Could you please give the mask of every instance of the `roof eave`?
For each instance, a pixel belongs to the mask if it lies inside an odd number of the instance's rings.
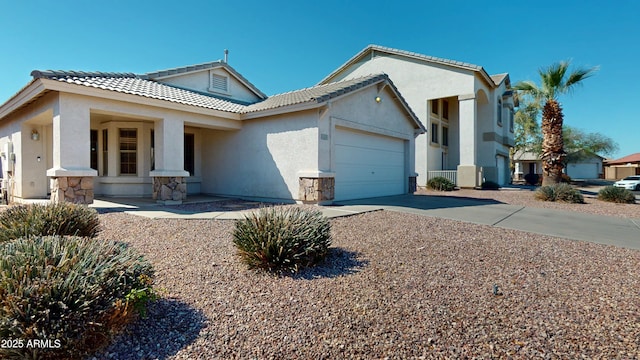
[[[494,87],[500,86],[494,82],[481,65],[478,69],[471,67],[462,65],[458,65],[436,60],[428,60],[417,56],[413,56],[410,54],[397,52],[387,48],[383,48],[375,45],[369,45],[361,51],[348,60],[344,64],[324,78],[317,84],[323,84],[331,82],[334,78],[350,66],[356,63],[374,51],[415,59],[421,61],[434,63],[450,67],[459,68],[475,72],[479,72],[484,80],[491,86]]]
[[[240,114],[233,112],[218,110],[159,99],[138,95],[119,92],[111,90],[89,87],[82,85],[65,83],[57,80],[47,79],[40,79],[46,89],[56,91],[80,95],[90,96],[107,99],[157,107],[199,114],[203,115],[214,116],[234,120],[240,120]]]
[[[326,106],[326,102],[319,102],[314,99],[300,103],[289,105],[276,107],[268,109],[261,110],[250,112],[242,113],[240,116],[241,120],[245,120],[265,117],[270,116],[303,111],[315,109],[320,108]]]
[[[163,70],[144,74],[143,76],[155,80],[160,80],[173,77],[191,72],[206,71],[219,68],[225,68],[235,79],[241,83],[257,96],[262,99],[266,99],[268,96],[261,91],[247,79],[231,66],[224,62],[218,61],[219,62],[214,62],[167,70]],[[159,75],[166,72],[166,75]]]
[[[38,96],[43,92],[47,90],[42,81],[38,79],[34,79],[9,99],[4,104],[0,105],[0,119],[1,119],[13,112],[27,103],[31,101]]]

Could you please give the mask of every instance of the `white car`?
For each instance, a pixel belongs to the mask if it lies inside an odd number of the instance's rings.
[[[630,190],[636,190],[640,191],[640,175],[636,176],[629,176],[614,183],[614,186],[624,188]]]

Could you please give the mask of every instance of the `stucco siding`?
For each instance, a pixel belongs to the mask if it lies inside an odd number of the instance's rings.
[[[317,126],[318,112],[313,110],[302,113],[290,114],[246,121],[242,130],[229,132],[208,130],[203,131],[202,193],[290,200],[297,199],[299,187],[298,172],[316,170],[318,166],[318,131]]]
[[[257,96],[228,72],[221,68],[217,68],[182,74],[169,77],[157,80],[160,82],[198,91],[206,93],[216,94],[238,100],[248,102],[254,102],[260,100]],[[211,91],[210,84],[210,79],[211,73],[223,76],[228,79],[228,91]]]
[[[410,106],[426,127],[427,113],[427,99],[440,98],[463,94],[474,93],[474,72],[435,64],[426,65],[424,62],[402,58],[392,55],[384,55],[378,54],[369,61],[355,64],[345,70],[336,80],[359,77],[374,73],[386,73],[397,87]]]
[[[330,124],[327,130],[327,122],[321,122],[321,132],[330,134],[329,142],[334,143],[331,138],[334,134],[336,126],[351,128],[367,132],[379,134],[406,140],[409,144],[406,156],[406,176],[412,176],[415,172],[415,138],[414,134],[417,130],[414,123],[410,121],[406,112],[394,99],[394,95],[388,87],[379,92],[375,86],[360,91],[333,103],[330,110]],[[332,170],[335,165],[331,160],[327,161],[326,157],[320,157],[321,168],[326,168],[330,162]],[[376,97],[380,97],[380,102],[376,102]],[[332,160],[335,154],[330,154]]]
[[[51,164],[48,160],[52,156],[49,149],[51,141],[50,132],[45,124],[51,121],[53,110],[59,98],[56,93],[49,93],[32,103],[28,108],[24,108],[4,118],[0,124],[0,151],[5,152],[5,144],[11,142],[14,154],[13,169],[13,177],[11,183],[11,193],[17,198],[37,198],[46,197],[48,190],[48,180],[45,174]],[[10,154],[6,154],[2,158],[2,178],[9,179],[8,171],[12,168]],[[32,140],[31,135],[32,131],[37,131],[39,135],[39,141]]]

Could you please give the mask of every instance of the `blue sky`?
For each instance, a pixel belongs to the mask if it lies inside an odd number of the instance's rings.
[[[635,0],[599,1],[587,0],[541,1],[366,1],[190,1],[135,1],[29,1],[0,0],[0,103],[5,101],[31,80],[30,72],[35,69],[136,72],[142,73],[222,59],[224,48],[229,49],[229,63],[261,90],[269,95],[312,86],[370,43],[481,65],[491,74],[509,72],[513,83],[519,80],[538,80],[537,69],[557,61],[570,59],[577,66],[600,66],[600,71],[572,94],[562,97],[566,124],[591,132],[598,132],[615,139],[620,149],[610,157],[619,157],[640,151],[640,110],[636,104],[640,96],[640,91],[633,81],[640,57],[640,2]]]

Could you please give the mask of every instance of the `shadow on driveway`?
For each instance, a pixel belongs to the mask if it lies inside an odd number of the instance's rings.
[[[342,201],[335,202],[333,206],[371,205],[385,207],[400,207],[417,209],[422,210],[429,210],[455,208],[463,207],[480,206],[504,204],[503,202],[491,199],[482,199],[466,197],[446,196],[418,194],[419,195],[408,194],[402,195],[362,199]]]

